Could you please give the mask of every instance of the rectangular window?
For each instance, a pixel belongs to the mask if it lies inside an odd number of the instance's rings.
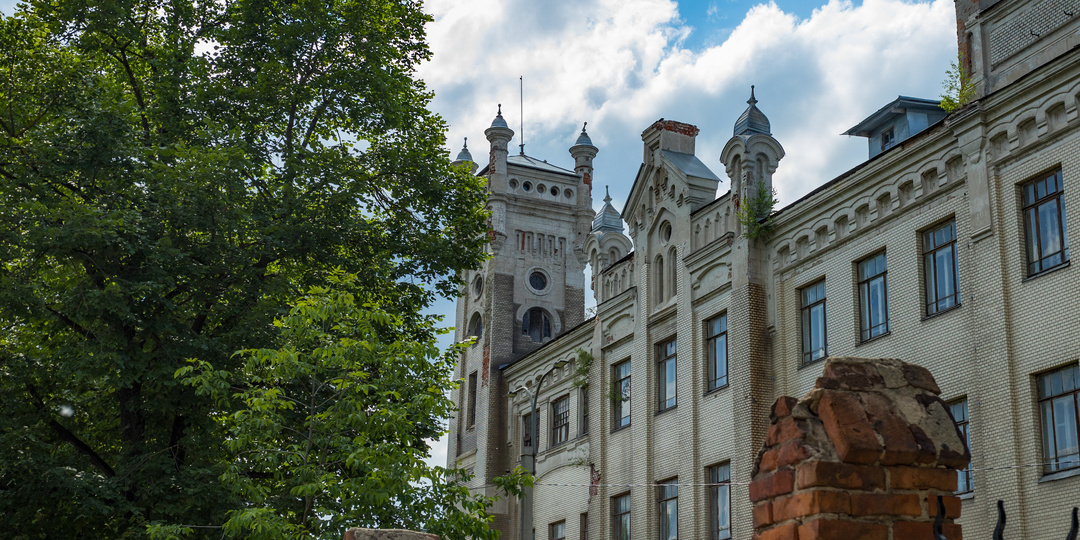
[[[801,290],[802,342],[803,360],[804,364],[823,358],[827,355],[826,311],[825,281],[822,280]]]
[[[923,232],[924,277],[926,294],[926,316],[932,315],[959,305],[961,300],[958,278],[958,265],[957,261],[955,221],[952,220],[933,229]]]
[[[660,523],[660,540],[676,540],[678,537],[678,484],[677,479],[660,483],[658,496]]]
[[[858,263],[860,315],[860,341],[865,341],[888,332],[887,282],[886,259],[886,252],[881,252]]]
[[[1078,428],[1077,397],[1080,380],[1080,366],[1074,365],[1039,376],[1038,381],[1039,406],[1043,427],[1043,437],[1045,473],[1080,467],[1080,447],[1078,447]]]
[[[588,540],[588,512],[580,514],[579,530],[579,534],[580,540]]]
[[[549,540],[565,540],[565,533],[566,525],[564,520],[559,522],[550,524],[549,527]]]
[[[883,151],[888,149],[895,145],[895,133],[893,127],[881,133],[881,150]]]
[[[710,526],[712,540],[725,540],[731,538],[730,489],[730,464],[722,464],[706,468],[706,475],[708,483]]]
[[[552,418],[551,437],[550,447],[564,443],[568,440],[569,430],[569,396],[564,396],[552,402],[551,409]]]
[[[970,439],[968,409],[968,404],[966,398],[950,404],[950,410],[956,422],[957,429],[964,439],[966,445],[970,451],[971,446]],[[967,493],[973,491],[972,474],[971,464],[969,463],[967,467],[958,473],[958,487],[956,494]]]
[[[584,435],[589,433],[589,386],[583,386],[579,393],[579,408],[581,412],[580,427],[580,433]]]
[[[631,399],[631,365],[630,360],[628,360],[613,366],[613,386],[612,390],[613,410],[613,428],[618,429],[630,425]]]
[[[725,313],[706,322],[706,330],[707,384],[706,391],[711,391],[727,385],[727,318]]]
[[[533,447],[533,434],[532,415],[530,413],[522,416],[522,444],[523,448]]]
[[[659,412],[676,406],[676,340],[673,339],[658,345],[658,354],[657,371],[658,407]]]
[[[1066,218],[1063,206],[1063,192],[1062,173],[1060,169],[1044,177],[1028,183],[1022,186],[1023,210],[1026,238],[1028,269],[1028,274],[1032,275],[1069,262],[1069,253]]]
[[[630,540],[630,532],[631,528],[630,515],[630,493],[612,498],[612,509],[613,525],[612,529],[613,535],[613,540]]]
[[[467,416],[467,427],[470,428],[475,425],[477,390],[477,372],[474,372],[469,375],[468,389]]]

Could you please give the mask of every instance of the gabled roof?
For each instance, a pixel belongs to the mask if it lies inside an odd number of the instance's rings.
[[[689,177],[704,178],[719,181],[721,179],[714,174],[702,161],[694,155],[675,152],[667,150],[661,150],[662,154],[684,174]]]
[[[874,128],[898,115],[906,114],[908,109],[915,109],[942,112],[939,101],[927,99],[902,96],[898,96],[898,98],[880,109],[860,122],[860,123],[843,133],[844,135],[869,137]]]

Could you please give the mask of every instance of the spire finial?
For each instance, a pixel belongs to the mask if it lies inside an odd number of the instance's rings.
[[[502,103],[498,104],[498,110],[497,115],[500,116],[501,116],[501,104]]]
[[[751,84],[751,95],[747,103],[751,105],[755,105],[757,102],[755,95],[755,90],[754,92],[755,86]]]
[[[583,124],[582,132],[584,133],[586,132],[587,122],[587,121],[583,123]]]
[[[464,141],[463,148],[465,150],[467,150],[467,137],[464,137]]]
[[[609,191],[609,185],[605,185],[605,195],[604,202],[609,204],[612,199],[611,199]]]

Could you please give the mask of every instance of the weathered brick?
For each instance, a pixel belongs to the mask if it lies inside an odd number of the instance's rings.
[[[889,487],[895,489],[909,489],[914,490],[931,489],[947,491],[955,491],[957,487],[957,472],[951,469],[924,467],[888,467]]]
[[[851,515],[858,516],[881,515],[886,516],[912,516],[917,517],[922,515],[922,509],[919,496],[915,494],[858,493],[852,493],[850,497]]]
[[[893,524],[893,539],[929,539],[933,538],[933,530],[931,521],[895,521]],[[961,526],[953,523],[944,523],[942,530],[948,540],[962,540]]]
[[[849,540],[853,539],[866,540],[888,540],[888,528],[883,524],[852,521],[840,519],[831,519],[823,518],[806,522],[799,527],[799,540]]]
[[[822,513],[837,513],[846,514],[850,513],[849,493],[838,491],[808,490],[797,492],[787,497],[780,497],[772,501],[772,515],[774,520],[780,522],[790,519],[803,518]],[[916,506],[919,500],[916,498]]]
[[[766,444],[770,446],[775,446],[788,441],[798,439],[802,439],[805,435],[804,429],[800,426],[795,418],[788,416],[778,421],[770,426],[766,440]]]
[[[797,484],[799,489],[821,486],[845,489],[866,490],[884,489],[886,485],[885,472],[882,468],[831,462],[818,461],[806,463],[798,467]]]
[[[859,391],[884,389],[885,385],[884,379],[878,372],[874,364],[869,362],[832,361],[828,364],[823,374],[824,378],[832,379],[838,383],[838,389]]]
[[[945,517],[952,519],[956,519],[961,516],[962,502],[959,497],[951,495],[941,495],[942,499],[945,505]],[[932,518],[937,516],[937,495],[928,495],[923,499],[927,501],[928,515]]]
[[[789,493],[793,490],[795,475],[793,470],[779,470],[772,473],[764,475],[760,475],[753,479],[749,487],[749,494],[751,501],[756,503],[765,499],[770,498]]]
[[[779,419],[785,418],[791,415],[791,413],[798,401],[796,398],[788,396],[780,396],[774,403],[771,410],[770,420],[774,422]]]
[[[882,453],[882,448],[873,427],[867,418],[862,404],[856,394],[832,390],[825,390],[818,404],[818,412],[828,436],[835,446],[842,461],[849,463],[868,464],[876,462]]]
[[[754,540],[800,540],[799,531],[797,523],[788,523],[786,524],[778,525],[765,530],[756,532],[753,536]]]
[[[775,521],[772,516],[772,505],[771,501],[763,501],[753,506],[753,524],[756,529],[766,527],[772,525]]]
[[[864,393],[861,398],[865,405],[868,418],[872,423],[875,430],[881,437],[884,448],[880,461],[882,465],[910,464],[915,463],[920,451],[920,447],[913,437],[910,425],[899,416],[891,402],[881,394],[873,393]]]
[[[809,450],[800,439],[795,441],[791,441],[775,449],[777,451],[776,460],[776,467],[781,468],[791,466],[803,461],[812,455]]]

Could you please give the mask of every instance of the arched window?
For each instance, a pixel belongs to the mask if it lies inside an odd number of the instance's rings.
[[[657,256],[653,270],[655,283],[656,283],[656,293],[655,297],[658,304],[663,302],[665,300],[664,289],[664,285],[665,279],[664,275],[665,269],[664,260],[664,256]]]
[[[478,339],[482,337],[482,333],[483,329],[482,320],[480,313],[474,313],[470,320],[468,328],[468,336],[474,336]]]
[[[669,283],[668,289],[670,292],[670,296],[675,296],[677,293],[677,253],[674,245],[670,250],[668,256],[669,264],[668,275]]]
[[[522,322],[522,334],[530,337],[535,342],[540,342],[544,339],[552,337],[550,316],[541,308],[532,308],[525,313]]]

